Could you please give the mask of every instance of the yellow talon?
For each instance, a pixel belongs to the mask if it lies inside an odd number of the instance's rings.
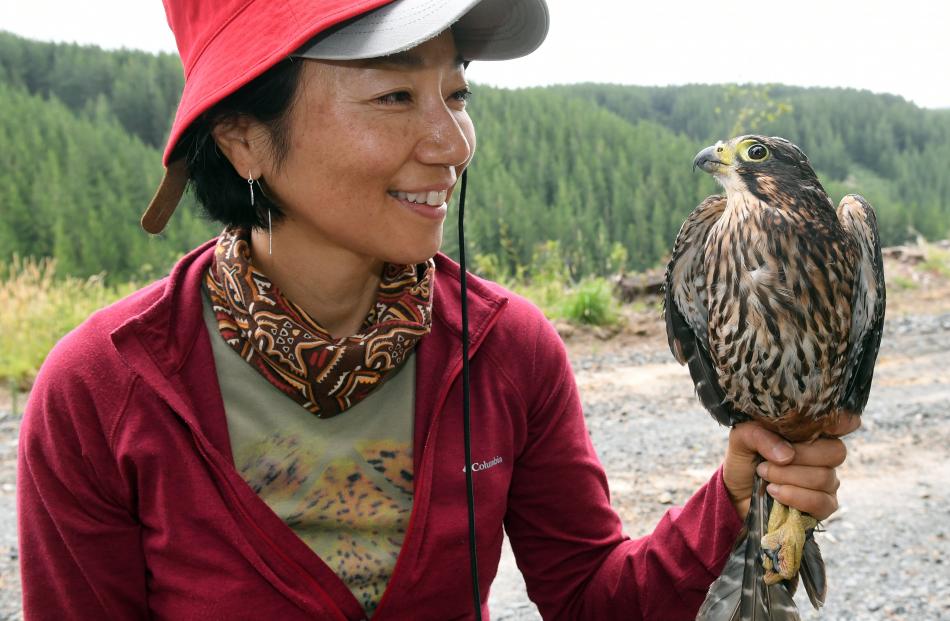
[[[795,509],[785,506],[775,501],[769,519],[767,533],[761,538],[763,564],[765,571],[764,581],[770,585],[793,578],[799,570],[807,530],[814,528],[818,524],[816,519]]]

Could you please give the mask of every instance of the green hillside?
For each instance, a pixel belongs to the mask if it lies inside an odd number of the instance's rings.
[[[572,277],[615,271],[625,259],[627,268],[646,268],[662,261],[686,213],[717,187],[708,176],[689,173],[693,154],[715,140],[751,130],[787,137],[806,150],[836,202],[844,192],[862,192],[877,208],[885,243],[896,243],[918,233],[933,239],[950,235],[950,112],[923,110],[897,97],[850,90],[708,85],[656,88],[588,84],[504,91],[475,84],[470,109],[478,131],[478,154],[472,166],[467,227],[471,253],[495,276],[531,275],[533,257],[546,241],[555,241]],[[218,226],[204,221],[192,205],[178,211],[166,233],[153,239],[139,229],[138,220],[161,175],[160,155],[183,80],[176,56],[35,42],[0,31],[0,264],[14,255],[57,258],[57,273],[81,276],[103,272],[118,280],[150,278],[165,272],[176,256],[215,233]],[[453,221],[446,230],[446,250],[456,252]]]

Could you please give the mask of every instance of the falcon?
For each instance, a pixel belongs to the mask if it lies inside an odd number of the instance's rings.
[[[730,426],[750,419],[796,443],[815,439],[834,426],[843,414],[860,415],[867,402],[883,328],[885,301],[882,255],[874,210],[861,195],[846,195],[835,209],[802,150],[784,138],[744,135],[706,148],[697,154],[692,165],[714,176],[726,193],[708,197],[689,215],[678,233],[666,274],[665,315],[669,346],[677,361],[688,366],[700,402],[719,423]],[[792,597],[800,574],[811,603],[818,609],[826,595],[824,565],[813,536],[817,520],[770,498],[756,475],[751,506],[743,531],[723,572],[710,589],[697,620],[799,619]]]

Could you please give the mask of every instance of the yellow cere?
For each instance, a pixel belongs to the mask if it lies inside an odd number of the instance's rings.
[[[728,166],[732,164],[733,162],[735,152],[731,144],[727,142],[720,141],[715,144],[715,156],[723,165]]]

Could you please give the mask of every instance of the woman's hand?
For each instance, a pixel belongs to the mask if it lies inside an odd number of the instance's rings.
[[[756,422],[738,424],[731,430],[723,467],[724,482],[740,518],[744,520],[749,510],[753,484],[753,474],[759,454],[766,460],[758,465],[759,476],[768,482],[767,492],[782,503],[808,513],[821,521],[838,509],[837,490],[840,485],[834,469],[843,463],[846,456],[845,444],[836,436],[844,436],[860,427],[860,416],[843,417],[837,426],[827,432],[835,438],[820,438],[811,442],[790,444],[780,436],[765,429]]]

